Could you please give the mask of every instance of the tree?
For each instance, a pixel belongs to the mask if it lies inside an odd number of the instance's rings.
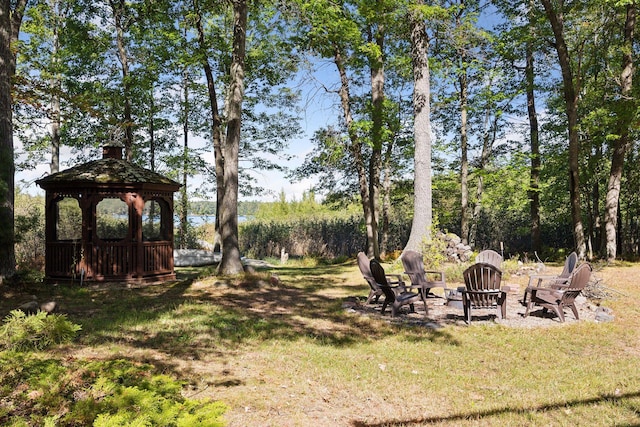
[[[636,5],[634,0],[629,0],[626,5],[626,17],[624,23],[624,37],[622,47],[622,58],[619,82],[620,92],[617,111],[618,115],[617,134],[613,146],[610,171],[605,202],[606,259],[610,261],[615,260],[617,254],[618,238],[617,234],[618,224],[618,209],[620,196],[621,180],[626,154],[633,141],[630,132],[630,126],[635,117],[636,103],[632,95],[634,66],[633,53],[633,48],[636,20]]]
[[[414,211],[410,236],[404,250],[411,250],[420,251],[422,243],[431,241],[431,231],[433,219],[432,212],[431,152],[430,93],[430,79],[428,57],[428,41],[426,32],[424,2],[419,0],[409,12],[412,67],[414,79],[414,92],[413,96],[414,116]]]
[[[584,259],[586,255],[586,245],[582,217],[580,195],[579,161],[580,147],[578,128],[578,107],[579,99],[574,80],[574,76],[569,49],[565,40],[563,10],[558,10],[552,5],[551,0],[541,0],[554,34],[555,46],[561,71],[563,85],[565,108],[567,119],[569,146],[568,153],[569,160],[568,165],[571,214],[573,226],[573,233],[576,250],[580,259]]]
[[[389,99],[388,92],[387,71],[395,66],[400,88],[405,81],[407,52],[406,42],[398,34],[406,35],[403,19],[407,15],[397,6],[405,4],[394,1],[369,2],[363,1],[330,2],[325,0],[304,1],[300,6],[303,37],[312,54],[332,61],[337,73],[339,83],[337,90],[340,106],[343,138],[334,138],[335,127],[325,134],[332,141],[342,140],[346,150],[326,143],[323,148],[331,147],[335,149],[334,155],[340,154],[347,157],[352,166],[347,169],[355,175],[360,202],[362,207],[367,239],[367,252],[369,256],[378,258],[381,254],[379,224],[384,232],[385,219],[380,217],[380,199],[389,194],[392,171],[391,155],[398,140],[403,138],[402,132],[397,132],[402,102]],[[387,212],[388,202],[383,202],[382,214]],[[384,170],[385,174],[384,181],[381,175]]]
[[[227,129],[226,137],[223,149],[224,162],[223,183],[223,195],[221,199],[220,214],[220,232],[222,244],[222,257],[219,267],[219,272],[223,274],[237,274],[243,271],[238,244],[238,219],[237,215],[238,199],[238,160],[242,114],[242,104],[244,93],[245,60],[246,46],[247,17],[248,11],[246,0],[232,0],[233,10],[233,37],[232,58],[230,66],[230,85],[228,102]]]
[[[15,179],[14,148],[13,144],[12,85],[11,81],[15,74],[16,68],[16,58],[18,35],[28,0],[18,0],[14,2],[9,0],[1,0],[0,7],[0,225],[0,276],[11,276],[15,271],[15,246],[14,221]]]

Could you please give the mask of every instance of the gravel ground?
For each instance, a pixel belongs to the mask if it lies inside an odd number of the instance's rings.
[[[551,310],[544,314],[542,308],[537,306],[532,309],[528,316],[524,317],[526,307],[521,303],[526,283],[520,284],[526,279],[516,277],[514,281],[506,283],[507,292],[507,307],[505,319],[497,319],[496,309],[472,309],[472,325],[481,324],[499,324],[510,327],[534,328],[568,325],[580,321],[594,322],[600,320],[603,314],[597,315],[604,310],[598,307],[598,301],[593,301],[582,295],[575,299],[579,314],[579,320],[575,319],[570,309],[565,309],[565,320],[564,324]],[[422,303],[415,304],[415,312],[411,313],[409,306],[403,306],[400,312],[395,318],[391,318],[391,309],[387,308],[383,316],[395,323],[406,323],[435,328],[443,327],[447,325],[466,325],[461,305],[455,306],[448,306],[441,290],[435,289],[436,296],[427,299],[428,312],[425,314]],[[382,301],[385,297],[380,297],[380,302],[376,304],[366,304],[362,297],[351,297],[346,300],[344,306],[347,310],[367,316],[381,316]],[[449,284],[448,287],[457,287],[461,284]],[[611,311],[605,311],[606,314],[612,315]]]

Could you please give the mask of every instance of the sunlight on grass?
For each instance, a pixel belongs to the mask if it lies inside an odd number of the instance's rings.
[[[346,297],[364,301],[369,289],[353,262],[334,265],[289,264],[235,278],[205,277],[194,281],[128,288],[60,288],[71,321],[83,325],[78,342],[70,348],[74,358],[103,360],[124,359],[149,365],[153,373],[170,374],[184,383],[184,394],[223,402],[229,408],[225,416],[230,425],[300,425],[396,426],[433,424],[444,425],[575,425],[578,419],[594,426],[635,425],[640,421],[640,333],[637,283],[640,265],[625,266],[597,272],[607,286],[615,288],[618,296],[602,303],[613,309],[617,319],[612,323],[576,322],[561,325],[548,318],[554,327],[536,328],[511,327],[491,322],[462,326],[454,324],[434,328],[403,321],[404,313],[392,321],[389,315],[352,313],[342,307]],[[37,365],[40,384],[55,381],[63,364]],[[57,397],[46,395],[57,405],[65,405]]]

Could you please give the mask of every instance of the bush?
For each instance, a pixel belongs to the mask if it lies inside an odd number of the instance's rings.
[[[72,340],[77,332],[82,329],[80,325],[74,324],[67,320],[65,315],[61,315],[55,314],[49,315],[45,312],[39,312],[35,314],[28,315],[20,310],[14,310],[4,319],[4,323],[0,329],[0,346],[6,349],[19,351],[38,350],[43,350],[53,345],[68,342]]]
[[[186,399],[182,394],[184,384],[166,375],[153,373],[154,366],[119,359],[111,360],[85,361],[73,358],[56,359],[46,354],[5,351],[0,353],[0,401],[0,425],[17,426],[47,425],[55,426],[177,426],[224,426],[222,416],[226,408],[224,404],[207,399],[199,400]]]

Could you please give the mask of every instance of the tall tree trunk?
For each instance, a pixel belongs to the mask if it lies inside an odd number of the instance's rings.
[[[198,34],[198,46],[201,53],[203,67],[206,79],[210,104],[211,120],[211,134],[213,142],[215,164],[216,186],[216,203],[215,226],[214,251],[217,245],[221,246],[220,227],[220,211],[222,204],[222,199],[224,192],[224,157],[222,151],[222,121],[220,117],[215,86],[212,69],[205,53],[207,48],[203,26],[201,12],[197,1],[194,1],[194,10],[196,14],[196,27]]]
[[[380,55],[371,59],[370,68],[372,111],[372,129],[371,133],[372,145],[372,153],[369,165],[369,190],[371,210],[373,217],[372,223],[373,255],[376,259],[380,257],[378,225],[379,219],[380,185],[380,180],[382,164],[383,128],[384,104],[384,86],[385,82],[384,65],[382,54],[384,51],[384,27],[380,26],[370,40],[375,43],[379,49]]]
[[[605,209],[606,257],[609,261],[615,260],[617,253],[617,226],[620,189],[625,156],[632,142],[629,130],[630,125],[635,116],[635,106],[631,96],[633,72],[633,43],[636,19],[636,10],[635,1],[626,6],[626,17],[624,29],[624,39],[622,69],[620,76],[621,94],[619,111],[618,130],[619,138],[614,141],[611,162],[611,168],[608,182]]]
[[[388,143],[383,162],[384,178],[382,185],[382,204],[380,225],[380,253],[381,257],[385,257],[389,248],[390,218],[389,219],[391,208],[391,159],[393,155],[393,145]]]
[[[110,2],[114,18],[116,30],[116,38],[118,57],[121,65],[123,94],[123,109],[124,145],[125,159],[129,161],[133,160],[133,126],[129,74],[129,61],[124,40],[124,26],[123,19],[125,19],[126,9],[126,4],[121,0],[111,0]]]
[[[51,108],[51,155],[50,170],[51,174],[59,172],[60,158],[60,146],[61,138],[60,134],[61,122],[60,99],[62,89],[61,84],[61,79],[60,75],[57,71],[52,77],[50,81],[52,91]],[[56,20],[53,28],[52,55],[55,70],[59,61],[59,28]],[[56,15],[58,14],[59,2],[55,2],[54,7]]]
[[[243,271],[240,255],[238,239],[238,169],[239,151],[241,131],[242,103],[244,95],[244,86],[247,18],[248,13],[247,0],[232,0],[234,18],[232,57],[230,73],[229,100],[227,134],[224,146],[224,194],[220,211],[221,217],[220,224],[222,244],[222,257],[219,268],[220,273],[230,275],[237,274]]]
[[[374,226],[373,228],[374,217],[371,209],[369,189],[365,164],[362,154],[362,144],[353,125],[353,118],[350,107],[351,103],[349,87],[349,80],[347,75],[341,50],[336,46],[334,50],[334,62],[337,68],[340,78],[341,83],[339,91],[339,95],[346,127],[350,142],[349,150],[353,157],[354,164],[358,175],[358,182],[363,210],[367,239],[367,254],[370,258],[374,256],[374,242],[377,238],[374,234]]]
[[[568,122],[569,152],[569,182],[571,213],[573,225],[573,232],[576,251],[580,259],[584,259],[586,255],[586,246],[583,223],[581,215],[579,164],[580,145],[578,131],[578,98],[576,90],[569,52],[564,38],[563,19],[562,11],[556,11],[553,7],[550,0],[541,0],[553,31],[555,39],[555,44],[563,81],[564,97]]]
[[[468,177],[469,173],[468,158],[468,137],[467,132],[468,110],[468,84],[466,70],[463,69],[459,78],[460,90],[459,98],[460,106],[460,145],[461,149],[460,162],[461,201],[461,235],[462,243],[467,244],[469,235],[469,213],[468,208],[469,200]],[[464,55],[461,55],[461,60],[464,64]]]
[[[181,197],[180,222],[180,248],[185,250],[188,246],[186,241],[188,232],[188,213],[187,184],[189,164],[189,152],[188,143],[189,123],[188,119],[190,110],[189,91],[189,73],[185,70],[183,79],[184,97],[184,107],[183,111],[184,115],[183,122],[183,147],[182,170],[182,185],[180,193]]]
[[[490,160],[496,138],[497,129],[500,118],[498,111],[503,110],[492,101],[487,103],[484,108],[484,118],[482,138],[482,148],[477,168],[476,202],[475,202],[469,229],[469,243],[473,248],[476,244],[477,229],[482,208],[482,197],[484,189],[484,172]],[[485,84],[488,91],[493,85],[493,72],[490,77],[486,80]]]
[[[15,171],[13,137],[12,114],[11,80],[16,70],[16,53],[11,47],[16,45],[21,24],[25,9],[27,5],[27,0],[17,0],[15,3],[9,0],[0,0],[0,225],[0,277],[9,276],[15,274],[15,235],[14,231]]]
[[[541,166],[539,136],[539,127],[535,103],[534,78],[534,55],[532,43],[529,39],[526,46],[526,58],[525,71],[527,102],[527,110],[529,123],[530,151],[531,164],[529,188],[528,194],[530,203],[531,237],[531,248],[535,253],[540,252],[542,248],[541,241],[540,200],[540,176]],[[533,1],[531,1],[529,14],[530,18],[529,24],[530,32],[532,32],[534,25],[532,16],[534,8]]]
[[[488,104],[485,113],[482,150],[477,170],[476,201],[472,215],[472,219],[469,230],[469,243],[472,247],[476,245],[477,226],[482,208],[482,201],[484,178],[483,173],[488,163],[491,156],[493,146],[496,138],[497,124],[499,117],[494,111],[498,109],[492,104]],[[490,78],[487,82],[488,87],[492,84],[492,81]],[[491,117],[493,113],[493,121]]]
[[[421,251],[423,243],[431,243],[432,213],[431,147],[430,98],[430,76],[428,60],[428,41],[424,19],[419,10],[413,10],[409,16],[411,48],[414,88],[413,95],[414,129],[414,208],[412,224],[410,235],[404,250],[410,250]],[[423,0],[418,0],[415,5],[424,5]]]

